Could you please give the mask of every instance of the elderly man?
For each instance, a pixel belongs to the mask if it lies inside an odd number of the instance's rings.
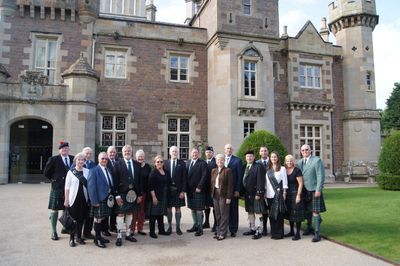
[[[305,193],[304,201],[307,220],[307,228],[303,234],[303,235],[307,235],[311,234],[313,230],[312,226],[312,222],[314,222],[315,229],[315,233],[312,242],[316,242],[320,241],[320,225],[322,221],[320,213],[326,211],[326,209],[322,192],[325,179],[325,173],[323,161],[317,156],[312,156],[312,151],[309,145],[306,144],[301,147],[302,160],[301,158],[297,163],[298,168],[299,167],[303,174],[304,185]]]
[[[269,151],[267,147],[265,146],[261,146],[259,150],[260,159],[256,162],[263,165],[266,172],[267,172],[268,168],[269,160]],[[262,234],[263,236],[267,236],[267,226],[268,216],[268,212],[266,209],[265,212],[263,214],[263,230]],[[267,180],[267,178],[269,177],[265,176]]]
[[[114,167],[113,175],[115,179],[115,183],[117,208],[117,218],[116,218],[118,233],[116,244],[118,246],[122,246],[122,232],[125,231],[126,235],[125,239],[132,242],[137,242],[130,230],[130,224],[131,226],[133,212],[139,210],[142,197],[141,170],[140,165],[132,159],[132,148],[130,145],[126,145],[122,148],[123,158],[117,161]]]
[[[51,188],[48,207],[51,211],[49,220],[50,219],[52,231],[51,238],[53,240],[58,240],[56,228],[58,217],[58,210],[64,210],[64,195],[65,177],[73,162],[73,156],[68,154],[70,150],[68,142],[60,142],[59,149],[59,155],[53,156],[48,160],[44,169],[44,176],[51,181]]]
[[[229,230],[231,234],[231,237],[236,237],[236,235],[238,230],[239,218],[238,205],[240,194],[242,187],[243,169],[243,165],[241,159],[232,154],[234,150],[231,144],[225,144],[225,167],[231,168],[234,181],[233,182],[233,186],[234,196],[231,201],[230,207],[230,211]]]

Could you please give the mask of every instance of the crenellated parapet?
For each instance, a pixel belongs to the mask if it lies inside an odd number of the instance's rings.
[[[379,16],[377,15],[372,14],[368,14],[362,13],[364,14],[354,14],[341,17],[333,22],[329,23],[329,28],[330,30],[334,35],[343,29],[358,26],[370,27],[373,30],[378,23],[379,21]]]

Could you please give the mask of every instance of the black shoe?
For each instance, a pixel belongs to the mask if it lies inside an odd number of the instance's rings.
[[[198,230],[195,234],[195,236],[199,236],[203,235],[203,230]]]
[[[75,247],[76,246],[75,241],[71,239],[69,242],[69,246],[71,247]]]
[[[110,240],[106,239],[102,237],[100,239],[101,242],[106,243],[110,243]]]
[[[116,243],[116,246],[122,246],[122,238],[117,238],[115,245]]]
[[[301,239],[300,234],[296,234],[292,239],[293,241],[297,241],[297,240]]]
[[[248,236],[257,234],[256,233],[256,231],[254,230],[250,230],[248,231],[243,233],[243,235]]]
[[[69,233],[66,229],[62,228],[61,233],[62,234],[69,234]]]
[[[215,234],[213,237],[213,239],[218,239],[219,236]]]
[[[172,229],[171,226],[169,226],[166,232],[170,234],[172,233]]]
[[[171,234],[165,231],[162,231],[157,234],[162,235],[163,235],[167,236]]]
[[[59,238],[56,232],[53,232],[51,235],[51,239],[54,240],[59,240]]]
[[[313,236],[312,242],[318,242],[322,239],[321,238],[319,233],[315,233],[314,238]]]
[[[145,236],[146,234],[146,233],[142,231],[138,231],[138,234]]]
[[[309,227],[303,232],[304,237],[305,236],[309,235],[314,234],[314,232],[313,228]]]
[[[193,226],[193,227],[187,230],[187,232],[192,233],[193,232],[197,232],[198,231],[197,227]]]
[[[236,238],[236,233],[232,232],[230,236],[234,238],[235,236]]]
[[[87,239],[95,239],[95,237],[90,233],[88,234],[84,234],[84,238]]]
[[[104,231],[101,233],[105,236],[111,236],[111,233],[108,231]]]
[[[137,242],[136,238],[133,237],[133,234],[130,235],[125,237],[126,240],[132,242]]]
[[[182,232],[180,228],[178,226],[176,229],[176,234],[178,235],[182,235]]]
[[[207,229],[211,227],[210,226],[209,222],[205,222],[203,225],[203,229]]]
[[[267,236],[268,234],[267,230],[264,226],[262,233],[263,236]]]
[[[261,234],[257,232],[257,233],[253,235],[252,239],[256,240],[261,238],[263,236]]]
[[[156,233],[150,232],[150,234],[149,234],[151,238],[155,238],[155,239],[159,237],[155,234]]]
[[[77,238],[77,243],[79,243],[81,245],[85,245],[86,244],[84,240],[81,238]]]
[[[104,248],[106,247],[104,243],[99,239],[98,239],[94,241],[95,245],[100,248]],[[122,244],[122,243],[118,245],[118,241],[117,239],[116,245],[119,246]]]
[[[284,235],[284,237],[293,237],[294,235],[294,231],[293,233],[292,231]]]

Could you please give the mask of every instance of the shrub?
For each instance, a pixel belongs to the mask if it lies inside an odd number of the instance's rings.
[[[395,175],[382,173],[377,176],[376,179],[377,182],[379,187],[386,190],[400,190],[400,175]]]
[[[254,150],[256,156],[256,160],[260,159],[259,151],[260,146],[266,146],[270,152],[272,151],[276,151],[279,153],[282,164],[284,157],[288,154],[286,149],[280,140],[280,139],[270,132],[265,130],[260,130],[254,132],[248,136],[246,138],[243,142],[238,151],[237,156],[245,162],[245,158],[244,153],[248,150]]]
[[[400,175],[400,166],[399,162],[400,156],[400,131],[395,131],[392,135],[385,139],[384,143],[383,143],[381,151],[378,162],[378,166],[381,172],[382,173],[396,175]]]

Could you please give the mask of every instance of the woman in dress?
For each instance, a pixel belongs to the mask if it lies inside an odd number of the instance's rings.
[[[159,155],[154,158],[155,168],[151,172],[149,176],[148,189],[150,193],[151,197],[151,202],[150,200],[148,210],[150,217],[150,237],[157,238],[157,236],[155,233],[155,223],[157,220],[158,228],[158,233],[161,235],[170,235],[165,230],[164,226],[163,215],[167,215],[167,210],[168,192],[170,188],[171,183],[171,179],[169,173],[164,170],[163,165],[164,161],[162,156]]]
[[[288,184],[288,191],[286,199],[287,212],[286,219],[289,220],[290,226],[290,232],[284,236],[287,237],[293,236],[292,240],[300,240],[300,232],[301,222],[305,219],[304,212],[304,208],[302,198],[301,198],[303,186],[303,179],[301,170],[295,166],[295,161],[293,155],[287,155],[285,158],[285,165],[287,174]],[[296,222],[296,233],[294,233],[294,225]]]
[[[75,167],[68,171],[66,178],[65,185],[65,196],[64,205],[68,210],[71,216],[75,219],[76,223],[76,230],[70,233],[70,239],[69,243],[70,247],[75,247],[75,231],[77,236],[77,242],[82,245],[86,244],[82,238],[82,227],[84,220],[87,215],[88,211],[88,202],[87,183],[87,179],[89,174],[89,170],[83,167],[85,162],[85,155],[82,153],[78,153],[74,158]]]
[[[286,191],[288,187],[287,182],[287,175],[285,167],[281,166],[278,152],[272,151],[270,155],[269,165],[266,178],[267,182],[267,188],[266,193],[267,203],[269,211],[270,222],[271,228],[271,239],[282,239],[284,236],[284,223],[283,218],[285,213],[284,202],[286,195]]]

